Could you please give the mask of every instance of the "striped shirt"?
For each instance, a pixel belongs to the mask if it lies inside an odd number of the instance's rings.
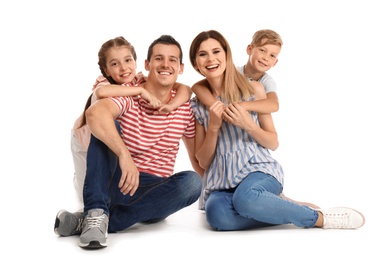
[[[133,97],[116,97],[110,98],[116,103],[120,110],[120,114],[116,120],[120,123],[121,131],[121,135],[139,171],[162,177],[167,177],[173,174],[175,162],[178,151],[181,138],[184,134],[188,138],[193,138],[195,135],[195,119],[189,102],[185,103],[178,108],[171,112],[166,114],[152,114],[156,110],[150,106],[148,102],[138,96]],[[172,89],[171,94],[172,99],[176,92]]]
[[[244,130],[238,127],[223,121],[219,134],[214,159],[209,167],[205,172],[203,180],[203,188],[199,203],[199,208],[204,209],[205,203],[211,192],[219,190],[224,190],[234,188],[250,173],[260,171],[273,176],[283,185],[284,175],[281,165],[272,157],[269,150],[260,145]],[[206,130],[209,122],[209,112],[205,105],[200,102],[195,96],[191,101],[193,111],[197,120]],[[258,115],[255,111],[250,113],[254,121],[258,124]]]

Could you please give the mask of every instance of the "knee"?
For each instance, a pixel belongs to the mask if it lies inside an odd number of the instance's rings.
[[[264,211],[264,208],[262,207],[263,203],[258,202],[261,201],[261,196],[262,192],[261,191],[257,191],[251,192],[252,193],[245,191],[242,192],[235,192],[232,201],[234,208],[238,213],[239,214],[243,216],[250,216],[252,211],[253,212],[255,213],[260,211]]]
[[[192,171],[186,171],[185,174],[187,189],[191,191],[197,198],[200,196],[202,188],[202,181],[200,177],[196,172]]]
[[[199,197],[201,193],[202,187],[202,181],[199,175],[196,173],[192,171],[183,171],[185,172],[180,172],[172,176],[172,178],[176,178],[178,185],[174,188],[178,189],[178,193],[182,196],[183,196],[193,202],[197,200],[198,200]]]
[[[214,230],[219,231],[225,231],[233,229],[231,228],[232,224],[230,223],[229,222],[228,212],[221,206],[222,202],[217,201],[222,198],[213,198],[209,200],[208,200],[205,206],[206,218],[206,219],[208,223]]]

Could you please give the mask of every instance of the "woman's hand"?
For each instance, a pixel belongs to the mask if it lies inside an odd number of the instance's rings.
[[[223,117],[225,121],[246,130],[250,129],[254,127],[255,123],[249,113],[243,106],[238,103],[232,103],[232,104],[225,108],[224,112],[223,113]]]
[[[221,102],[217,100],[217,101],[212,104],[209,109],[210,114],[209,125],[208,127],[211,127],[212,129],[216,129],[216,130],[220,128],[222,124],[223,119],[222,117],[225,107],[225,105]]]

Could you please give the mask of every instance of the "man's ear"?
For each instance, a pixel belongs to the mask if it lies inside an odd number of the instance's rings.
[[[179,75],[183,74],[184,68],[184,63],[180,64],[179,74],[181,74]]]
[[[146,71],[149,71],[149,63],[147,59],[146,59],[144,63],[144,67]]]

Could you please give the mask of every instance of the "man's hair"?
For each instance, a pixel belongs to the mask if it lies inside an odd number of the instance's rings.
[[[148,49],[147,60],[149,62],[153,53],[153,48],[156,44],[175,45],[179,48],[180,52],[180,64],[182,64],[183,60],[183,54],[181,46],[179,42],[175,40],[172,36],[168,35],[161,35],[161,36],[152,42]]]

